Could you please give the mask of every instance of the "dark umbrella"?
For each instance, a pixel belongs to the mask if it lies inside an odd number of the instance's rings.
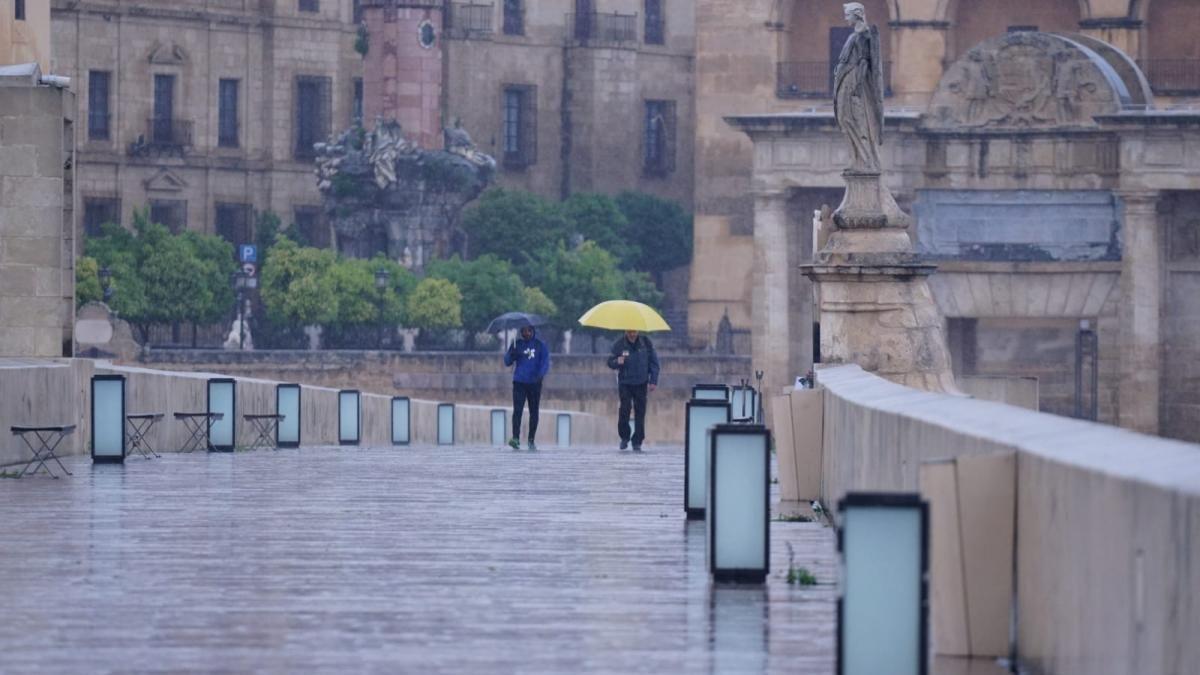
[[[490,334],[513,329],[518,329],[527,326],[540,326],[546,324],[547,320],[539,315],[520,312],[508,312],[492,320],[485,332]]]

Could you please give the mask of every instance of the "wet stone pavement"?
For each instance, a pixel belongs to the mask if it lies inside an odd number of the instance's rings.
[[[404,447],[396,448],[326,448],[129,459],[124,466],[92,466],[87,457],[66,460],[74,477],[0,480],[0,672],[227,671],[621,673],[833,673],[835,614],[834,531],[814,523],[771,522],[773,571],[765,587],[712,587],[705,569],[703,523],[685,521],[682,510],[683,456],[680,448],[651,448],[643,455],[593,448],[547,449],[534,453],[474,447]],[[786,584],[787,541],[795,550],[795,564],[813,571],[819,585],[806,589]]]

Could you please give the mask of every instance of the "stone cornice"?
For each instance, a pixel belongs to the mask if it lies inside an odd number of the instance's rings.
[[[951,25],[949,21],[925,20],[899,20],[895,21],[890,21],[887,25],[891,28],[929,29],[936,30],[948,30]]]

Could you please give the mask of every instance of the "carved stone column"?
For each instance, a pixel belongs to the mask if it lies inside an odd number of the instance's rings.
[[[843,204],[833,218],[838,225],[812,265],[801,266],[808,276],[820,285],[821,353],[825,363],[856,363],[868,371],[908,386],[934,392],[959,393],[954,381],[941,313],[932,297],[926,279],[937,267],[920,261],[904,228],[909,222],[877,175],[870,180],[846,171],[847,191]]]
[[[791,328],[793,307],[790,289],[789,239],[788,194],[784,191],[765,191],[755,194],[754,215],[755,266],[752,300],[753,369],[764,371],[765,377],[763,386],[768,395],[776,394],[797,375],[804,374],[794,372]],[[808,314],[807,323],[802,316],[799,325],[811,325],[811,305],[802,303]],[[808,341],[811,346],[811,334]]]
[[[1118,396],[1118,421],[1120,426],[1145,433],[1157,434],[1159,430],[1159,409],[1161,366],[1160,346],[1161,342],[1160,321],[1162,290],[1162,262],[1160,258],[1160,240],[1157,205],[1160,196],[1156,193],[1127,193],[1121,195],[1124,206],[1120,317],[1120,382]]]

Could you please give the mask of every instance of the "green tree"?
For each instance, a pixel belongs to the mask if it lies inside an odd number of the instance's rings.
[[[470,261],[463,261],[456,256],[448,260],[431,261],[426,270],[428,277],[445,279],[455,284],[462,293],[462,325],[468,329],[468,340],[473,343],[474,333],[485,329],[493,318],[506,312],[519,310],[525,303],[524,285],[509,263],[489,254]]]
[[[437,331],[462,327],[461,305],[463,295],[453,283],[445,279],[425,278],[418,283],[409,298],[407,309],[410,325],[424,330]]]
[[[487,192],[463,215],[462,226],[468,237],[468,243],[472,256],[492,254],[515,265],[522,265],[534,258],[538,250],[565,241],[569,231],[568,222],[559,205],[528,192],[494,189]]]
[[[622,298],[625,288],[625,280],[613,255],[593,242],[587,241],[575,249],[568,249],[561,244],[556,248],[542,251],[537,260],[526,267],[524,277],[529,284],[541,288],[557,308],[552,318],[563,328],[576,327],[578,318],[588,309],[599,302]]]
[[[616,197],[616,204],[627,221],[630,240],[637,249],[637,256],[632,262],[632,268],[658,275],[664,272],[690,263],[692,257],[693,229],[692,217],[675,202],[642,193],[626,191]]]
[[[554,303],[540,288],[534,287],[527,287],[523,289],[524,300],[522,311],[529,313],[536,314],[548,318],[554,317],[558,311],[557,307]]]
[[[622,268],[629,268],[636,264],[641,256],[641,248],[638,241],[631,237],[629,221],[612,198],[606,195],[578,193],[570,197],[561,204],[572,233],[580,235],[582,239],[596,242],[599,246],[613,254]]]
[[[637,301],[657,309],[661,307],[665,295],[659,290],[648,273],[640,271],[627,271],[623,273],[624,299]]]
[[[337,294],[333,278],[328,272],[336,263],[336,254],[329,249],[302,248],[288,238],[280,238],[270,250],[269,261],[262,274],[260,292],[269,320],[278,324],[326,325],[338,317]]]
[[[82,256],[77,260],[75,269],[76,279],[76,306],[79,307],[89,302],[101,301],[103,297],[102,287],[99,278],[99,265],[95,259],[87,256]]]

